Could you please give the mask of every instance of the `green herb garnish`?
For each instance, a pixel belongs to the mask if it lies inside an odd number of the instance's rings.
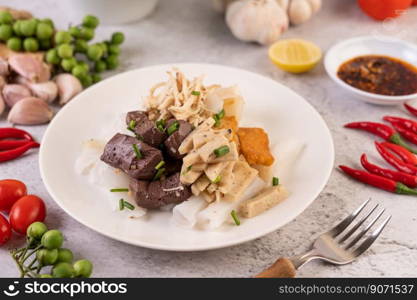
[[[159,131],[164,132],[165,130],[165,120],[163,119],[156,121],[156,127]]]
[[[160,179],[163,174],[164,174],[166,169],[165,168],[162,168],[158,169],[158,170],[153,179],[155,181]]]
[[[237,214],[235,210],[232,210],[231,213],[231,215],[236,225],[239,226],[241,223],[239,217],[238,218]]]
[[[226,146],[222,146],[218,148],[213,151],[216,157],[220,157],[225,155],[230,152],[230,148],[229,147],[225,145]]]
[[[124,199],[120,199],[119,202],[119,210],[123,210],[124,208]]]
[[[180,122],[176,121],[168,127],[167,131],[168,135],[171,135],[172,134],[179,129],[179,123]]]
[[[214,115],[213,114],[213,118],[215,121],[215,127],[216,127],[220,126],[220,122],[222,118],[223,119],[225,115],[225,112],[223,108],[220,112]]]
[[[273,177],[272,180],[272,185],[274,186],[278,186],[279,184],[279,178],[277,177]]]
[[[126,201],[123,198],[119,200],[119,210],[124,210],[122,209],[126,208],[130,210],[134,210],[135,208],[132,204]]]
[[[192,165],[191,165],[187,167],[185,171],[183,171],[182,175],[184,175],[189,172],[192,168]]]
[[[134,151],[137,158],[138,159],[142,159],[143,157],[142,153],[141,152],[136,144],[133,144],[132,146]]]
[[[200,91],[192,91],[191,94],[197,96],[199,96],[201,94]]]
[[[216,177],[212,182],[212,183],[216,184],[220,182],[222,178],[221,177],[220,175]]]
[[[127,188],[114,188],[109,190],[111,191],[109,192],[127,192],[130,190]]]
[[[164,161],[160,161],[155,167],[156,170],[159,170],[163,165],[164,167],[165,163]]]

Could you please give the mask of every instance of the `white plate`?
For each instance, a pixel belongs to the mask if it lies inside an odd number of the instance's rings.
[[[394,96],[380,95],[366,92],[351,86],[340,79],[337,75],[338,68],[346,61],[358,56],[367,55],[383,55],[401,59],[417,67],[417,46],[411,43],[398,39],[392,37],[375,35],[376,36],[366,36],[349,39],[339,43],[330,48],[327,52],[324,61],[325,68],[328,74],[336,83],[342,87],[357,99],[370,103],[386,105],[397,105],[413,99],[417,99],[417,93],[401,96]]]
[[[246,102],[243,119],[243,125],[264,127],[269,134],[272,144],[282,143],[288,140],[295,140],[306,143],[305,150],[294,168],[291,182],[285,184],[292,194],[286,201],[267,212],[253,219],[245,219],[240,226],[228,226],[218,231],[210,232],[186,229],[171,225],[170,221],[171,213],[158,211],[147,215],[144,219],[128,220],[110,209],[102,195],[82,177],[78,176],[74,170],[74,165],[83,141],[94,137],[116,116],[127,111],[137,109],[142,98],[147,95],[150,87],[156,83],[166,79],[166,71],[174,67],[170,65],[156,66],[135,70],[118,75],[95,85],[79,95],[59,112],[48,127],[42,142],[40,152],[40,166],[42,179],[54,200],[71,216],[83,224],[111,238],[132,244],[149,248],[176,251],[191,251],[213,249],[239,244],[259,237],[276,230],[299,215],[318,195],[325,185],[329,177],[333,166],[334,156],[333,142],[329,131],[321,116],[301,97],[286,87],[270,79],[243,70],[215,65],[201,64],[175,64],[189,76],[206,75],[206,84],[238,85]]]

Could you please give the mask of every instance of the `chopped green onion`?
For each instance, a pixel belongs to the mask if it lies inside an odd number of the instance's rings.
[[[167,131],[168,135],[170,135],[179,129],[179,123],[180,122],[176,121],[168,127]]]
[[[137,158],[138,159],[142,159],[143,156],[136,144],[133,144],[132,146]]]
[[[219,119],[223,119],[225,115],[225,111],[223,108],[217,115]]]
[[[222,146],[218,148],[213,151],[216,157],[220,157],[225,155],[230,152],[230,151],[229,147],[225,145],[226,146]]]
[[[124,200],[123,199],[123,203],[124,207],[130,210],[134,210],[135,208],[132,204]]]
[[[239,226],[241,223],[239,217],[238,218],[237,214],[235,210],[232,210],[231,213],[231,215],[236,225]]]
[[[220,126],[220,122],[222,118],[223,119],[225,115],[225,112],[223,108],[220,112],[214,115],[213,114],[213,118],[215,121],[215,127],[216,127]]]
[[[272,185],[274,186],[278,186],[279,184],[279,178],[275,177],[273,177],[272,180]]]
[[[165,168],[162,168],[158,169],[158,170],[153,179],[154,181],[159,180],[164,173],[166,169]]]
[[[222,178],[221,177],[220,175],[216,177],[212,182],[212,183],[216,184],[220,182]]]
[[[160,161],[155,167],[156,170],[159,170],[163,165],[164,167],[165,163],[164,161]]]
[[[156,121],[156,126],[159,131],[164,132],[165,130],[165,120],[163,119]]]
[[[127,192],[130,190],[127,188],[114,188],[109,190],[111,191],[109,192]]]
[[[136,126],[136,121],[135,120],[131,120],[129,123],[129,129],[130,127],[133,131]]]
[[[123,210],[124,208],[124,199],[120,199],[119,202],[119,210]]]
[[[192,91],[191,94],[197,96],[199,96],[201,94],[200,91]]]

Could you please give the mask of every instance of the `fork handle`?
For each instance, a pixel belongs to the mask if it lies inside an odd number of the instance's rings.
[[[275,261],[275,263],[268,268],[263,271],[255,276],[257,278],[294,278],[296,274],[296,269],[294,265],[290,259],[283,257]]]

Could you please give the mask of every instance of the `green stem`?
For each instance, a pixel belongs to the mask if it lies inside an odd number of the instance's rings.
[[[415,149],[406,143],[401,137],[398,133],[396,133],[392,135],[389,140],[393,143],[403,147],[404,148],[415,154],[417,154],[417,149]]]
[[[396,186],[396,188],[395,192],[398,194],[410,195],[414,195],[417,196],[417,190],[412,189],[403,184],[398,182]]]
[[[12,252],[11,254],[13,255],[11,255],[17,266],[20,272],[20,278],[23,278],[25,273],[22,266],[19,262],[19,260]]]
[[[21,262],[22,266],[26,260],[38,250],[43,246],[41,245],[39,245],[30,252],[28,252],[30,253],[26,255]]]

